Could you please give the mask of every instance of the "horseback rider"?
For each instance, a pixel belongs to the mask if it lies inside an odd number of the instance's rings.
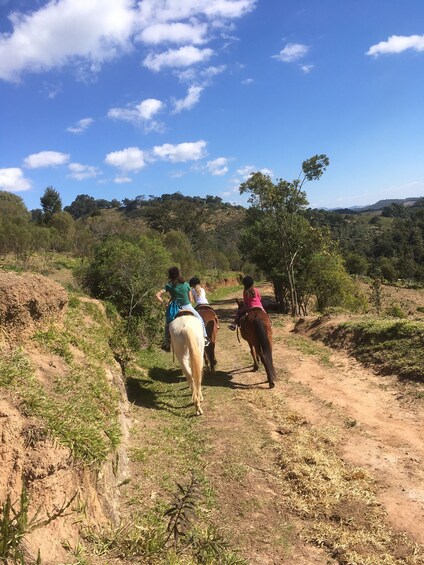
[[[189,285],[184,279],[180,273],[178,267],[171,267],[168,271],[169,280],[162,289],[157,292],[156,298],[161,304],[165,304],[162,295],[166,292],[170,295],[170,301],[167,307],[168,312],[171,306],[178,306],[178,309],[183,310],[188,310],[201,321],[205,340],[206,347],[209,343],[204,322],[201,316],[194,308],[191,303],[193,300],[192,293]],[[162,349],[166,351],[170,351],[169,323],[173,320],[168,319],[165,325],[165,337]]]
[[[254,287],[254,279],[250,276],[245,276],[242,281],[244,287],[243,296],[243,301],[238,309],[233,323],[228,326],[232,331],[235,331],[240,322],[240,319],[252,308],[260,308],[265,311],[262,302],[260,293],[258,289]]]
[[[209,307],[213,310],[211,306],[209,306],[209,302],[206,296],[205,289],[201,285],[201,280],[197,277],[192,277],[189,282],[191,289],[192,295],[196,304],[195,306],[196,310],[200,309],[204,306]],[[218,317],[215,312],[216,325],[217,323],[217,329],[219,329],[219,321]]]
[[[191,289],[192,295],[195,302],[196,306],[204,304],[209,304],[209,303],[206,297],[205,289],[201,285],[201,280],[197,277],[192,277],[189,282]]]

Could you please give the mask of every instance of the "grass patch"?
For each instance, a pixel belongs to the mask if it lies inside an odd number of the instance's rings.
[[[287,510],[288,515],[296,515],[302,522],[302,537],[311,543],[323,548],[341,565],[394,565],[401,562],[407,565],[417,565],[423,563],[424,554],[421,547],[412,540],[391,530],[385,522],[386,511],[377,500],[373,480],[365,469],[347,464],[340,456],[338,450],[338,432],[334,427],[312,427],[301,415],[288,411],[282,399],[275,396],[261,407],[267,410],[284,433],[284,442],[276,447],[276,457],[282,486],[281,499]]]
[[[348,337],[353,344],[352,354],[363,363],[376,365],[382,373],[395,374],[402,378],[424,381],[424,322],[403,320],[362,320],[362,321],[342,323],[339,327],[341,332],[336,332],[333,342],[337,343],[337,334],[342,333],[344,341]]]
[[[127,493],[128,518],[118,528],[88,530],[85,537],[91,553],[101,555],[105,563],[113,559],[124,559],[128,562],[170,565],[194,565],[200,563],[208,565],[244,565],[245,561],[230,547],[219,527],[219,512],[216,507],[216,499],[205,469],[205,451],[209,442],[203,419],[195,417],[191,396],[185,379],[172,361],[172,356],[154,348],[140,352],[127,369],[127,390],[129,399],[134,405],[136,423],[132,430],[132,448],[129,453],[135,474]]]
[[[115,386],[107,379],[106,366],[115,362],[108,345],[108,339],[111,329],[105,318],[98,315],[97,322],[92,319],[89,324],[82,321],[83,317],[87,318],[87,303],[74,299],[70,302],[63,329],[52,327],[46,331],[36,333],[32,339],[43,356],[51,355],[50,367],[40,380],[25,349],[16,349],[2,354],[0,358],[0,387],[6,388],[19,396],[27,412],[39,418],[47,433],[69,448],[75,458],[88,464],[95,464],[104,460],[120,442],[120,428],[118,420],[119,394]],[[92,305],[100,312],[96,304]]]
[[[328,367],[332,366],[330,359],[331,354],[326,347],[316,342],[314,342],[307,338],[305,338],[299,335],[292,335],[284,338],[284,342],[290,347],[292,347],[302,352],[303,354],[317,357],[322,364]]]
[[[242,294],[243,290],[243,285],[235,285],[233,286],[221,286],[217,288],[213,291],[208,293],[208,301],[212,302],[221,300],[225,298],[229,295],[236,293]]]

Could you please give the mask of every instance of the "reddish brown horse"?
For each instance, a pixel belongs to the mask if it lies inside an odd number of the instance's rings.
[[[211,306],[206,304],[197,305],[196,309],[199,313],[204,321],[206,329],[207,334],[210,341],[209,345],[205,347],[205,361],[209,366],[212,373],[215,372],[215,367],[217,363],[215,355],[215,348],[218,326],[218,320],[217,315],[215,311]]]
[[[253,370],[257,371],[259,367],[259,359],[263,364],[268,378],[269,388],[275,387],[275,372],[272,355],[272,330],[270,320],[268,314],[260,308],[251,308],[240,320],[240,332],[242,337],[248,342],[254,363]],[[243,304],[237,300],[239,307]]]

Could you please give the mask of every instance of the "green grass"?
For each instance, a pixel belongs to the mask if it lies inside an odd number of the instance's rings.
[[[351,340],[354,344],[352,354],[362,362],[377,365],[381,372],[396,374],[403,378],[414,379],[424,382],[424,322],[418,321],[378,319],[342,323],[339,327],[343,330],[344,336],[349,335]]]
[[[302,352],[303,354],[317,357],[321,363],[328,367],[332,366],[330,359],[331,353],[326,347],[320,344],[298,335],[294,335],[285,338],[284,341],[289,347],[293,347]]]
[[[86,532],[86,539],[93,554],[102,555],[105,563],[114,558],[126,559],[132,563],[191,565],[202,563],[206,565],[241,565],[245,563],[226,541],[219,527],[219,511],[216,507],[216,498],[205,468],[205,451],[209,445],[203,419],[195,417],[191,396],[186,381],[181,372],[172,361],[172,355],[151,348],[140,352],[127,369],[127,386],[130,402],[134,403],[136,425],[132,429],[132,448],[129,453],[132,464],[137,470],[137,477],[129,485],[126,502],[129,516],[118,528],[92,529]],[[175,522],[170,522],[183,492],[187,492],[191,477],[195,479],[196,491],[192,496],[193,512],[187,512],[186,520],[181,521],[182,533],[174,540]]]
[[[53,326],[46,331],[35,333],[33,341],[42,355],[51,357],[50,363],[51,367],[42,379],[37,378],[36,370],[23,348],[5,352],[0,358],[0,386],[18,395],[27,412],[37,417],[47,433],[69,448],[75,458],[88,464],[96,464],[104,460],[111,451],[119,444],[121,432],[118,420],[119,394],[116,386],[109,381],[106,374],[106,367],[114,363],[113,355],[108,346],[108,339],[111,329],[98,307],[92,303],[81,302],[74,297],[67,312],[63,330]],[[93,313],[93,307],[97,310],[96,321],[88,317],[88,312]]]
[[[208,292],[208,298],[210,302],[217,301],[227,297],[229,295],[234,293],[238,293],[242,294],[243,290],[243,286],[239,285],[235,285],[231,286],[222,286],[217,288],[212,292]]]

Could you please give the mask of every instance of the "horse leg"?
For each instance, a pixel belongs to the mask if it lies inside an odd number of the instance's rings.
[[[254,363],[253,368],[253,372],[259,371],[257,370],[259,369],[258,356],[257,358],[255,347],[252,345],[250,345],[250,350]]]
[[[215,344],[211,339],[211,343],[207,346],[206,351],[207,349],[208,360],[210,367],[211,373],[215,373],[215,366],[217,363],[215,356]]]
[[[269,364],[269,360],[265,358],[263,354],[261,352],[260,357],[261,361],[266,371],[268,383],[269,383],[269,387],[270,389],[275,387],[275,384],[273,376],[273,368],[271,371]]]

